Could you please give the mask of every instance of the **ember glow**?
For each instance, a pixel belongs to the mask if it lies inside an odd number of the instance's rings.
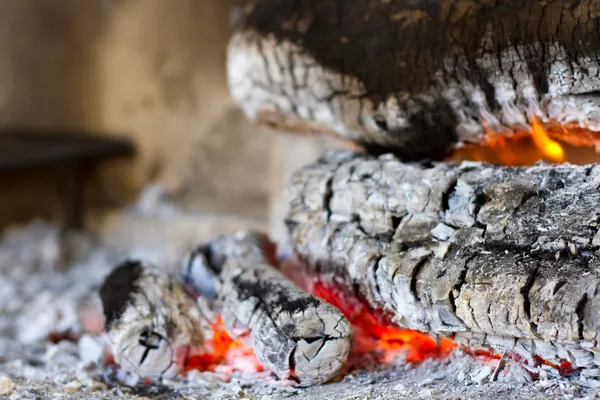
[[[220,315],[212,325],[213,337],[204,343],[205,349],[199,353],[192,352],[187,356],[184,366],[184,371],[196,370],[209,371],[232,372],[235,370],[253,372],[259,372],[265,369],[258,361],[252,349],[241,340],[234,340],[229,336],[224,327]]]
[[[348,293],[343,284],[337,284],[332,280],[311,276],[303,264],[289,259],[281,264],[280,268],[286,276],[309,292],[338,308],[351,323],[353,332],[353,343],[351,355],[351,362],[359,363],[366,357],[383,364],[389,364],[402,354],[406,361],[413,363],[419,362],[431,357],[440,358],[448,355],[458,346],[449,339],[443,338],[437,341],[427,334],[395,326],[383,312],[368,307],[367,303],[354,293]]]
[[[437,341],[430,336],[420,332],[401,328],[392,325],[383,313],[371,309],[356,296],[350,296],[333,283],[317,279],[312,283],[311,288],[312,293],[340,309],[352,325],[354,335],[353,342],[352,357],[357,358],[364,356],[371,357],[381,363],[388,364],[392,362],[402,353],[407,361],[413,363],[419,362],[432,357],[438,358],[448,356],[456,346],[451,340],[444,338]]]
[[[562,376],[568,376],[573,375],[576,371],[573,367],[571,363],[565,360],[561,361],[560,364],[555,364],[543,359],[540,357],[536,357],[536,361],[539,365],[544,364],[552,367],[558,370],[559,374]]]
[[[546,157],[552,161],[560,163],[565,161],[565,154],[563,149],[559,143],[551,139],[544,128],[535,116],[532,120],[532,133],[531,135],[534,143],[538,150]]]
[[[438,341],[426,334],[416,331],[395,326],[384,312],[370,308],[364,300],[354,293],[348,293],[343,284],[337,284],[333,280],[311,275],[303,263],[293,260],[286,260],[278,266],[283,274],[307,291],[338,308],[351,323],[353,334],[353,343],[350,358],[350,363],[359,364],[367,358],[382,364],[390,364],[402,354],[407,362],[417,363],[428,358],[441,358],[450,354],[457,346],[454,342],[446,338],[442,338]]]
[[[436,339],[425,333],[399,327],[392,323],[389,317],[384,311],[372,309],[357,293],[349,293],[344,284],[337,283],[333,280],[311,275],[303,264],[292,260],[287,260],[279,265],[281,271],[305,290],[338,308],[351,323],[353,334],[352,350],[348,361],[346,370],[375,363],[385,365],[400,361],[417,364],[427,359],[436,358],[440,359],[446,357],[459,347],[451,338],[444,337]],[[226,332],[221,317],[217,317],[212,327],[213,337],[204,342],[203,352],[189,352],[185,360],[184,367],[185,372],[192,370],[211,371],[222,375],[223,380],[228,380],[231,373],[235,371],[250,372],[260,372],[265,370],[256,357],[251,347],[244,343],[243,338],[234,340]],[[571,375],[576,372],[568,361],[564,361],[557,365],[538,357],[531,360],[525,360],[518,354],[508,353],[501,355],[489,350],[477,350],[460,346],[464,352],[495,368],[502,359],[506,357],[523,364],[532,366],[547,365],[553,367],[563,376]]]
[[[287,277],[314,295],[321,298],[339,309],[351,323],[354,335],[352,352],[349,361],[350,366],[362,366],[369,360],[382,364],[392,364],[401,354],[408,363],[418,363],[429,358],[443,358],[449,355],[459,347],[453,340],[453,336],[437,340],[426,334],[413,330],[400,328],[391,323],[389,317],[383,312],[370,308],[364,300],[354,293],[349,293],[343,288],[348,286],[341,284],[336,284],[333,280],[310,276],[305,265],[296,261],[288,260],[280,264],[280,268]],[[553,367],[563,376],[567,376],[577,372],[568,361],[563,361],[559,364],[552,363],[539,357],[529,361],[522,358],[519,354],[508,353],[504,356],[523,364],[532,366],[547,365]],[[481,360],[482,364],[490,364],[494,369],[503,356],[490,349],[476,349],[460,346],[461,350],[468,354]]]
[[[579,165],[598,162],[600,158],[598,152],[600,148],[600,133],[578,128],[569,128],[550,123],[544,125],[537,117],[531,116],[530,121],[530,129],[514,132],[495,132],[484,121],[483,125],[486,133],[485,142],[474,145],[468,145],[455,149],[448,160],[454,161],[473,160],[508,166],[519,166],[532,165],[539,161],[558,163],[567,162]]]
[[[504,355],[499,354],[489,350],[475,350],[464,347],[461,349],[466,353],[478,358],[484,363],[496,362],[505,357],[526,365],[530,365],[536,367],[542,365],[546,365],[555,369],[556,369],[561,376],[566,377],[576,374],[578,370],[574,368],[570,362],[563,360],[558,364],[553,363],[535,355],[532,360],[523,359],[521,355],[509,352]],[[527,368],[527,370],[533,379],[537,377],[537,373]]]

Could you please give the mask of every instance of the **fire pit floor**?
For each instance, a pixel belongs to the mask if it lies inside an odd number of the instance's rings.
[[[267,372],[205,372],[193,371],[184,376],[155,383],[147,382],[113,367],[102,366],[103,335],[94,336],[83,332],[81,322],[89,312],[99,305],[96,290],[108,272],[124,255],[106,248],[97,248],[82,240],[80,261],[61,273],[50,268],[57,254],[60,233],[52,225],[36,223],[5,234],[0,243],[0,371],[0,398],[15,399],[108,399],[116,398],[189,399],[341,399],[458,399],[502,399],[594,398],[600,382],[578,376],[560,377],[552,370],[538,370],[540,377],[533,382],[523,366],[506,359],[510,367],[495,371],[499,361],[474,357],[458,350],[444,360],[427,360],[419,365],[410,365],[399,360],[392,365],[353,370],[335,382],[300,390],[278,380]]]
[[[298,390],[280,385],[275,382],[263,382],[260,378],[244,377],[233,377],[230,382],[224,383],[211,373],[195,373],[178,381],[166,381],[159,385],[143,383],[131,387],[124,383],[105,383],[94,373],[82,374],[74,371],[57,374],[52,378],[42,379],[15,377],[20,374],[26,375],[34,370],[52,369],[51,366],[26,366],[22,360],[5,363],[0,369],[0,374],[12,376],[9,381],[0,380],[0,392],[12,399],[107,399],[120,398],[143,399],[282,399],[315,400],[336,398],[341,400],[360,399],[546,399],[593,399],[597,390],[590,386],[588,382],[581,382],[577,380],[555,379],[526,384],[515,380],[508,382],[485,382],[491,373],[463,354],[458,354],[444,361],[429,361],[416,368],[403,366],[386,368],[380,371],[362,371],[346,377],[339,382]],[[20,371],[13,368],[16,364],[24,365]]]

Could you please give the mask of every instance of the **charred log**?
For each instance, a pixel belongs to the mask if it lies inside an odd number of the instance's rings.
[[[544,364],[555,367],[559,371],[563,369],[562,373],[567,374],[577,371],[584,376],[600,378],[600,371],[597,348],[586,342],[563,343],[544,340],[492,335],[470,332],[457,332],[453,337],[456,343],[463,346],[468,351],[479,351],[488,352],[492,350],[498,354],[506,352],[510,354],[521,361],[521,365],[528,365],[533,367],[537,365]],[[536,372],[534,368],[531,373],[535,376]]]
[[[324,0],[319,1],[255,0],[229,45],[228,70],[231,92],[249,116],[269,124],[302,131],[331,131],[361,143],[372,150],[385,149],[395,151],[404,158],[442,157],[454,144],[482,142],[484,135],[483,122],[496,132],[529,130],[532,115],[555,128],[550,134],[562,135],[561,126],[600,131],[600,72],[597,61],[600,55],[600,5],[596,0],[562,1],[515,0],[487,1]],[[593,134],[591,138],[573,136],[565,137],[577,142],[598,140]]]
[[[341,369],[349,353],[351,333],[349,323],[336,308],[304,292],[273,267],[269,259],[268,238],[255,232],[240,232],[239,234],[222,236],[195,251],[185,265],[185,281],[205,296],[215,300],[214,309],[222,315],[225,328],[232,337],[247,338],[260,362],[281,378],[289,378],[297,380],[301,386],[329,381]]]
[[[295,250],[306,264],[323,279],[331,278],[345,287],[354,287],[372,308],[388,310],[398,325],[425,332],[455,334],[459,337],[498,337],[521,341],[553,343],[580,349],[587,358],[577,357],[576,366],[600,365],[598,334],[600,330],[600,236],[598,232],[600,166],[587,167],[538,165],[528,168],[497,167],[475,163],[418,165],[403,163],[393,156],[370,157],[347,152],[330,152],[317,162],[298,171],[292,178],[289,190],[291,202],[287,223]]]
[[[210,326],[198,308],[193,298],[186,293],[181,285],[165,272],[147,262],[136,260],[127,260],[117,266],[106,278],[100,290],[100,294],[105,315],[105,322],[111,349],[116,362],[122,367],[143,377],[155,378],[176,375],[182,368],[189,348],[203,349],[205,335],[209,332]]]

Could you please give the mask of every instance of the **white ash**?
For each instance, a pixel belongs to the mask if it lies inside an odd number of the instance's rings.
[[[6,396],[11,395],[14,391],[16,387],[15,383],[8,378],[3,376],[1,377],[0,378],[0,396]]]
[[[78,354],[81,361],[85,364],[101,364],[105,351],[107,344],[106,335],[96,336],[92,336],[88,334],[83,334],[79,339],[77,344],[78,348]]]
[[[95,301],[92,295],[106,275],[123,256],[101,248],[93,249],[85,262],[75,263],[65,273],[51,269],[52,261],[46,264],[40,262],[40,256],[18,256],[13,240],[11,249],[5,240],[0,243],[0,260],[32,260],[28,263],[21,261],[18,269],[6,262],[0,266],[1,297],[0,312],[0,397],[11,399],[93,399],[140,398],[169,399],[175,397],[193,399],[319,399],[345,399],[368,398],[378,399],[409,398],[469,399],[504,398],[527,399],[568,398],[575,399],[593,398],[599,382],[585,377],[560,378],[551,369],[538,371],[539,379],[534,382],[524,381],[523,365],[509,361],[495,381],[490,380],[494,376],[495,364],[486,364],[459,351],[444,360],[428,360],[416,367],[405,364],[351,372],[336,382],[305,389],[294,388],[267,373],[234,372],[229,374],[193,371],[188,374],[150,384],[113,366],[102,366],[104,336],[85,334],[76,342],[62,340],[55,344],[45,341],[43,335],[58,331],[77,333],[83,332],[82,322],[72,315],[81,315],[80,300],[93,309]],[[40,246],[40,236],[35,234],[41,225],[37,223],[12,233],[24,238],[31,231],[31,243],[20,241],[19,248],[27,252],[47,247]],[[54,235],[47,235],[48,247]]]
[[[183,209],[177,206],[170,200],[169,195],[163,187],[157,184],[153,184],[145,188],[140,194],[136,203],[130,207],[131,212],[137,215],[144,216],[152,216],[165,219],[170,219],[185,212]]]
[[[236,215],[208,213],[185,209],[171,202],[167,191],[159,185],[151,185],[141,193],[137,201],[129,207],[108,217],[100,234],[102,243],[121,254],[126,254],[134,258],[143,259],[158,265],[172,272],[176,271],[180,264],[182,255],[196,248],[198,244],[212,239],[217,235],[249,228],[253,228],[261,230],[265,228],[264,221],[240,217]]]
[[[0,334],[6,338],[16,338],[25,343],[36,342],[45,338],[52,333],[81,332],[77,315],[79,302],[91,295],[93,287],[98,286],[119,257],[101,249],[96,249],[88,253],[86,261],[72,265],[66,272],[56,272],[59,250],[59,237],[58,230],[49,225],[37,221],[24,227],[19,231],[13,228],[5,233],[0,244],[0,283],[3,287],[0,291]]]
[[[50,224],[37,219],[24,228],[19,226],[13,226],[6,229],[0,237],[0,271],[7,275],[14,278],[28,275],[34,270],[40,272],[48,272],[54,270],[58,262],[60,254],[60,238],[59,231]]]
[[[91,254],[87,263],[77,264],[64,273],[56,272],[48,272],[32,273],[28,276],[4,279],[6,285],[2,289],[11,293],[10,309],[2,309],[3,318],[0,322],[0,331],[11,337],[15,337],[26,343],[42,340],[52,333],[81,333],[81,328],[78,316],[78,304],[94,294],[92,289],[98,286],[114,264],[116,258],[103,251],[98,250]]]
[[[210,321],[202,314],[194,299],[186,293],[183,287],[168,274],[154,265],[138,260],[128,259],[117,266],[105,280],[100,290],[111,349],[117,363],[122,367],[143,377],[152,378],[177,375],[183,367],[185,356],[190,348],[203,349],[206,334],[209,330]]]

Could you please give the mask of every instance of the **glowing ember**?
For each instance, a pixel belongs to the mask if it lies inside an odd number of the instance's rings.
[[[558,370],[559,374],[562,376],[569,376],[575,373],[576,371],[570,362],[564,360],[559,363],[561,364],[555,364],[543,359],[540,357],[536,356],[536,360],[535,361],[540,365],[542,364],[550,366]]]
[[[449,339],[442,338],[439,342],[427,334],[395,326],[383,312],[368,307],[366,302],[354,293],[348,293],[343,284],[336,284],[334,281],[311,276],[304,264],[294,260],[286,260],[279,265],[281,271],[290,279],[310,293],[326,301],[339,309],[352,325],[353,335],[353,342],[351,358],[355,359],[367,356],[380,363],[388,364],[395,360],[399,354],[404,354],[407,362],[418,362],[433,357],[444,357],[450,354],[457,345]]]
[[[46,340],[49,342],[56,344],[64,340],[73,342],[77,342],[80,338],[79,335],[75,334],[71,332],[60,333],[56,332],[51,332],[53,333],[50,333]]]
[[[428,358],[444,358],[459,346],[450,338],[442,338],[437,341],[429,335],[419,332],[394,326],[383,312],[371,309],[364,300],[355,294],[343,289],[345,284],[337,284],[332,280],[327,280],[310,276],[305,266],[301,263],[291,260],[287,260],[280,264],[281,271],[289,278],[309,292],[319,297],[340,309],[352,324],[353,334],[353,346],[350,363],[359,365],[367,357],[379,363],[386,364],[392,363],[402,353],[406,362],[417,363]],[[479,350],[461,346],[461,350],[468,354],[481,360],[482,364],[490,364],[494,369],[503,356],[491,350]],[[563,361],[557,365],[538,357],[533,360],[534,366],[545,365],[553,367],[563,376],[567,376],[577,372],[568,361]],[[504,356],[527,365],[528,361],[523,359],[519,354],[508,353]]]
[[[429,358],[444,358],[453,352],[458,346],[452,339],[446,338],[435,339],[428,335],[414,330],[404,329],[394,325],[385,312],[370,308],[367,302],[356,293],[349,293],[344,283],[337,283],[332,279],[311,276],[304,265],[296,261],[287,259],[279,265],[280,269],[286,276],[309,292],[338,308],[351,323],[353,332],[352,353],[347,367],[359,366],[371,361],[381,364],[391,364],[400,356],[409,363],[418,363]],[[265,369],[258,361],[252,349],[241,340],[233,340],[226,332],[221,317],[217,317],[212,327],[213,337],[205,342],[203,352],[188,352],[184,364],[184,371],[196,370],[217,372],[227,381],[233,371],[259,372]],[[490,350],[476,350],[460,346],[463,351],[495,368],[502,359],[506,357],[526,365],[531,363],[527,360],[522,360],[518,354],[508,353],[502,356]],[[547,365],[557,369],[561,375],[566,376],[577,372],[568,361],[563,361],[558,365],[537,357],[533,359],[534,366]]]
[[[241,341],[232,339],[227,333],[223,325],[222,319],[219,315],[212,327],[213,335],[211,339],[205,342],[205,351],[198,353],[192,353],[187,356],[184,366],[184,371],[189,371],[195,369],[203,371],[215,371],[221,366],[225,365],[229,366],[230,373],[234,370],[256,372],[263,371],[264,367],[259,363],[252,349]]]
[[[508,352],[503,356],[499,354],[495,353],[491,350],[475,350],[464,347],[461,349],[466,353],[474,357],[481,359],[483,363],[488,363],[500,360],[504,357],[506,357],[526,365],[530,365],[529,360],[523,359],[521,355]],[[566,360],[562,360],[559,364],[555,364],[536,355],[533,360],[533,366],[546,365],[556,369],[560,375],[565,377],[570,376],[578,372],[578,370],[573,368],[572,364]],[[537,374],[528,369],[529,374],[533,377]]]
[[[484,121],[483,125],[486,133],[485,142],[474,145],[468,145],[455,150],[448,159],[454,161],[473,160],[508,166],[532,165],[541,160],[556,163],[568,162],[581,165],[598,162],[600,147],[600,133],[588,131],[580,128],[567,128],[554,124],[544,124],[536,117],[532,115],[530,130],[515,132],[494,132]]]
[[[451,340],[443,338],[438,342],[428,335],[420,332],[393,326],[383,313],[371,309],[356,296],[348,296],[344,291],[339,289],[335,284],[321,280],[315,280],[311,286],[312,293],[340,309],[352,324],[354,335],[353,347],[352,351],[354,356],[368,355],[373,357],[379,362],[389,364],[401,353],[405,355],[405,360],[412,363],[433,357],[444,357],[451,353],[453,349],[457,347]]]

